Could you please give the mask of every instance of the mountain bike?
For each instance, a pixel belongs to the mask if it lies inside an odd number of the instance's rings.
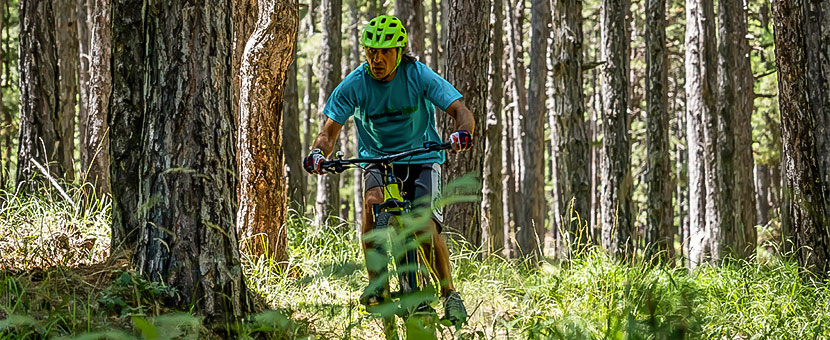
[[[375,164],[380,165],[383,183],[384,202],[373,207],[373,214],[375,219],[374,234],[382,236],[374,241],[374,253],[367,251],[367,268],[371,267],[369,262],[379,263],[376,282],[370,282],[369,288],[383,286],[382,295],[383,300],[367,306],[367,311],[382,317],[384,333],[388,339],[398,339],[396,316],[404,320],[408,339],[426,339],[435,338],[435,322],[437,315],[430,303],[437,301],[437,289],[429,285],[430,279],[434,278],[426,261],[426,257],[414,232],[419,226],[405,226],[401,217],[412,210],[412,202],[404,199],[401,190],[403,180],[395,176],[393,169],[394,163],[420,154],[451,149],[451,143],[426,142],[421,148],[395,154],[372,158],[343,159],[343,152],[337,152],[335,159],[322,162],[321,168],[330,173],[339,174],[348,169],[355,169],[367,164]],[[370,261],[371,254],[375,254],[375,261]],[[396,290],[392,290],[393,283],[397,284]],[[388,270],[391,263],[392,271]],[[381,238],[386,234],[386,239]]]

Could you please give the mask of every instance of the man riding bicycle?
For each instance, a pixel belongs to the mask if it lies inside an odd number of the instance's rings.
[[[407,33],[400,20],[394,16],[382,15],[370,20],[361,38],[367,61],[346,76],[329,97],[323,111],[328,118],[314,142],[310,154],[304,159],[304,167],[309,173],[324,174],[321,164],[332,152],[343,124],[352,116],[358,132],[360,157],[377,157],[415,149],[427,142],[442,142],[435,125],[434,104],[455,119],[456,131],[449,136],[455,153],[472,148],[472,134],[475,127],[473,114],[465,105],[458,90],[428,67],[406,53]],[[443,217],[441,210],[433,209],[433,218],[423,231],[433,236],[422,244],[427,260],[436,273],[441,287],[441,295],[444,300],[445,318],[453,323],[466,321],[467,313],[462,300],[452,284],[448,247],[439,234]],[[445,160],[444,153],[438,151],[412,157],[394,164],[394,171],[397,177],[406,180],[401,188],[412,202],[425,196],[433,199],[417,201],[431,204],[440,194],[440,166]],[[374,229],[373,206],[384,202],[382,174],[377,167],[369,165],[364,169],[364,203],[362,233],[366,234]],[[360,299],[367,304],[380,299],[379,292],[370,292]],[[364,256],[372,246],[363,240]],[[368,271],[370,282],[375,279],[376,273]]]

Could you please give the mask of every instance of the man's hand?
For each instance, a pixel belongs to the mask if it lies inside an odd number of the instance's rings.
[[[466,151],[472,148],[472,136],[469,131],[465,130],[460,130],[455,132],[450,135],[450,140],[454,152]]]
[[[304,159],[303,164],[304,169],[309,173],[321,175],[325,173],[321,170],[321,163],[326,160],[320,149],[313,149],[309,155]]]

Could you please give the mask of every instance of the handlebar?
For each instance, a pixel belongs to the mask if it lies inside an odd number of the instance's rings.
[[[448,142],[446,143],[426,142],[423,147],[395,154],[371,158],[357,158],[344,160],[342,159],[334,159],[321,162],[321,169],[330,173],[341,173],[349,168],[353,165],[365,163],[368,164],[390,164],[401,159],[431,152],[452,149],[452,144]]]

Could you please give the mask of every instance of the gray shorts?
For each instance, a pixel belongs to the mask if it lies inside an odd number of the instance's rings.
[[[426,164],[410,164],[412,165],[401,164],[393,165],[393,171],[396,177],[403,182],[401,187],[401,193],[404,199],[409,200],[415,204],[414,208],[425,208],[428,203],[431,210],[439,232],[441,232],[443,220],[443,210],[436,207],[436,203],[441,197],[442,184],[441,177],[441,169],[440,164],[434,163],[428,163]],[[379,165],[368,165],[365,169],[363,177],[365,191],[377,187],[383,186],[382,172]],[[430,197],[428,201],[418,199],[425,196]]]

